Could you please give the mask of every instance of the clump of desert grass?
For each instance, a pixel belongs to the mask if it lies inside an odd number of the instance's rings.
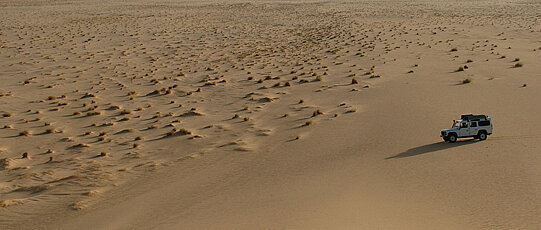
[[[91,112],[87,112],[87,116],[94,116],[101,115],[101,112],[97,111],[89,111]]]
[[[468,84],[472,82],[473,81],[469,78],[465,78],[467,79],[462,80],[462,84]]]
[[[313,117],[323,114],[319,109],[315,111],[314,111],[312,115],[312,117]]]
[[[358,84],[358,81],[354,78],[352,78],[351,84]]]
[[[162,89],[158,89],[151,92],[146,95],[148,96],[157,95],[164,94],[168,91],[167,90],[166,88],[160,88]]]
[[[24,130],[20,132],[19,135],[20,136],[31,136],[32,135],[29,131],[25,130]]]
[[[196,111],[196,108],[193,108],[189,111],[179,115],[181,117],[199,116],[203,116],[203,114],[201,113]]]
[[[125,109],[120,112],[121,115],[125,115],[132,114],[132,111],[127,109]]]
[[[61,133],[62,131],[52,128],[50,128],[46,130],[45,133],[50,134]]]
[[[519,68],[523,66],[524,65],[520,62],[518,62],[514,64],[515,69],[516,68]]]
[[[113,105],[109,107],[109,110],[117,110],[121,108],[121,107],[117,105]]]
[[[3,112],[2,117],[12,117],[12,114],[10,113],[4,113]]]
[[[305,126],[309,126],[313,124],[314,123],[310,120],[309,120],[305,122],[304,125]]]
[[[85,93],[81,98],[92,98],[96,97],[95,94],[91,93],[87,93],[89,92]]]
[[[461,65],[457,70],[454,71],[456,72],[460,72],[464,71],[464,69]]]
[[[104,123],[103,123],[99,126],[112,126],[116,124],[113,122],[106,122]]]
[[[182,128],[178,130],[176,129],[174,129],[166,133],[166,137],[178,136],[185,135],[191,135],[192,133],[192,132],[186,129]]]

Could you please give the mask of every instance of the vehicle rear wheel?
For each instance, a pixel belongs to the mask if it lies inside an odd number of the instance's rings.
[[[457,136],[453,134],[454,135],[450,135],[448,138],[449,142],[453,143],[457,141]]]
[[[479,140],[486,140],[487,138],[487,134],[484,132],[480,132],[478,135]]]

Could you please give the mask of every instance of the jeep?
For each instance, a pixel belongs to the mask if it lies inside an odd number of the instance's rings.
[[[453,120],[453,125],[450,129],[446,129],[441,131],[441,136],[444,141],[448,141],[452,143],[456,142],[458,138],[467,138],[472,137],[476,139],[482,140],[486,140],[487,136],[492,134],[493,129],[493,125],[490,117],[484,115],[480,115],[469,114],[465,115],[461,115],[461,120]]]

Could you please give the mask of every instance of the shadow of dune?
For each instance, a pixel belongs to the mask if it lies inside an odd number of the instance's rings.
[[[466,145],[470,144],[475,143],[478,141],[474,139],[469,139],[467,140],[459,141],[455,143],[442,142],[438,142],[421,146],[409,149],[407,151],[385,158],[386,160],[388,159],[399,158],[411,157],[423,154],[430,153],[447,149]]]

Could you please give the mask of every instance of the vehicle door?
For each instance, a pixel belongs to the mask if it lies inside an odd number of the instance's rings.
[[[461,137],[470,136],[469,131],[469,127],[468,122],[462,122],[460,125],[458,132],[458,136]]]
[[[473,136],[477,135],[479,128],[477,122],[478,121],[473,121],[471,122],[470,123],[469,132],[469,136]]]

